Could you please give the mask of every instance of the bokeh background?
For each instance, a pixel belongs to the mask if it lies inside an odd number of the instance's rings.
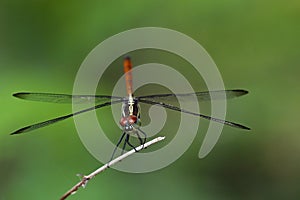
[[[0,3],[0,136],[0,200],[33,199],[57,199],[79,180],[75,175],[79,173],[87,174],[102,164],[92,157],[81,143],[72,120],[65,121],[24,135],[10,136],[9,133],[23,126],[71,112],[71,105],[63,105],[35,102],[27,102],[13,98],[11,93],[23,91],[71,93],[76,73],[82,61],[95,46],[110,36],[132,28],[150,26],[164,27],[176,30],[188,35],[203,45],[218,66],[227,89],[242,88],[250,91],[250,95],[228,102],[228,119],[250,126],[253,130],[248,132],[228,127],[224,128],[223,134],[212,152],[204,159],[198,159],[198,153],[208,122],[201,119],[202,127],[194,142],[181,158],[166,168],[148,174],[129,174],[110,169],[91,180],[86,189],[82,189],[69,199],[215,199],[300,199],[300,142],[298,117],[300,96],[299,91],[300,2],[296,0],[210,1],[125,1],[17,1],[2,1]],[[205,86],[201,78],[195,77],[189,67],[177,56],[162,52],[148,50],[132,53],[136,64],[151,62],[158,62],[174,66],[189,78],[196,90],[203,90]],[[117,60],[111,67],[99,88],[100,92],[109,94],[115,82],[122,73],[121,62]],[[117,125],[112,122],[109,109],[98,112],[104,116],[103,122],[112,133],[111,139],[116,141],[120,131]],[[164,88],[149,87],[145,88],[145,93],[163,92]],[[172,120],[165,129],[172,139]],[[167,112],[176,121],[177,113]]]

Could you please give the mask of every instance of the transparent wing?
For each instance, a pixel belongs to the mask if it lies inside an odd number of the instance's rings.
[[[209,120],[224,124],[233,127],[248,130],[250,130],[250,128],[243,125],[237,123],[224,120],[216,118],[210,116],[204,115],[200,113],[196,113],[182,109],[178,107],[168,104],[162,102],[158,102],[154,101],[146,100],[141,99],[140,102],[152,105],[160,106],[176,111],[192,115],[196,116]]]
[[[69,118],[74,116],[77,115],[93,110],[97,109],[114,104],[122,102],[124,100],[118,100],[110,102],[112,101],[102,103],[104,104],[99,104],[95,106],[87,108],[77,112],[66,115],[48,120],[31,125],[21,128],[17,130],[12,133],[11,134],[11,135],[18,134],[31,131],[36,129],[44,127]]]
[[[13,94],[14,97],[26,100],[35,101],[45,102],[58,103],[64,104],[79,103],[91,103],[95,102],[98,103],[102,101],[108,101],[112,99],[119,100],[123,99],[121,98],[123,97],[119,97],[104,95],[74,95],[64,94],[44,93],[37,93],[23,92],[19,92],[21,93],[17,93]]]
[[[192,93],[188,93],[172,94],[174,93],[166,94],[158,94],[142,96],[136,97],[140,100],[144,100],[167,101],[176,101],[177,97],[183,100],[192,100],[192,97],[197,97],[198,101],[206,101],[213,100],[224,99],[224,95],[226,95],[226,99],[229,99],[241,96],[248,94],[248,91],[240,89],[235,89],[237,90],[226,90],[212,91],[208,91]]]

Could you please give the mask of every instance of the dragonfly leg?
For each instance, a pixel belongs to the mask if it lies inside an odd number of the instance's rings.
[[[134,146],[134,145],[131,144],[129,140],[129,136],[130,137],[128,133],[125,140],[127,144],[135,150],[135,152],[138,152]]]
[[[142,144],[143,146],[144,142],[141,137],[138,131],[136,131],[136,134],[139,140],[141,146]]]
[[[147,138],[147,134],[139,128],[138,127],[138,131],[140,131],[144,136],[144,140],[142,144],[144,145],[146,142]]]
[[[118,147],[122,141],[125,135],[126,135],[126,131],[125,133],[124,131],[118,142],[114,149],[111,157],[109,162],[112,161],[113,158],[115,154]]]
[[[125,138],[123,145],[121,155],[124,153],[127,141],[126,140]],[[128,135],[127,133],[127,135],[126,138]]]

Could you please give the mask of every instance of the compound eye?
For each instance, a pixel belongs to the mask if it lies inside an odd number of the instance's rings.
[[[119,122],[121,126],[123,126],[124,127],[127,123],[127,119],[123,117],[124,118],[121,118],[120,122]]]
[[[131,125],[135,123],[136,123],[137,119],[137,117],[133,115],[131,116],[129,116],[128,119],[129,124],[131,124]]]

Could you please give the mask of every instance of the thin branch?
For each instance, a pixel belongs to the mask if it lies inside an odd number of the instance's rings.
[[[81,181],[79,182],[74,186],[60,198],[60,200],[64,200],[69,196],[75,193],[81,187],[85,187],[88,181],[106,169],[120,161],[133,154],[136,152],[133,148],[132,150],[125,153],[118,157],[106,164],[96,170],[88,175],[83,176]],[[163,140],[166,138],[164,137],[158,137],[146,143],[135,148],[138,152],[139,151],[153,144]]]

